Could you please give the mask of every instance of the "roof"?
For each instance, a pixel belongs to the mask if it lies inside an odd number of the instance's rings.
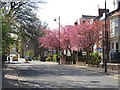
[[[86,15],[82,15],[82,17],[89,17],[93,18],[97,16]]]
[[[111,19],[111,17],[120,15],[120,8],[117,8],[117,9],[107,14],[107,20],[110,16]],[[104,17],[98,16],[93,20],[99,20],[104,19]]]
[[[120,11],[118,12],[117,12],[110,16],[110,17],[119,16],[120,15]]]
[[[117,8],[117,9],[113,11],[108,14],[108,17],[112,17],[115,16],[120,15],[120,8]]]
[[[82,15],[82,18],[81,16],[80,20],[83,19],[93,19],[97,16],[86,15]]]

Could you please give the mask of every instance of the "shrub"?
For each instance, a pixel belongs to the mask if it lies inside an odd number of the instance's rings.
[[[26,52],[26,56],[29,56],[34,57],[34,52],[31,50],[30,50]]]
[[[97,65],[100,64],[101,60],[101,57],[97,54],[99,53],[90,53],[90,60],[88,62],[89,64],[93,64]]]
[[[50,57],[46,57],[45,60],[48,61],[50,60]]]
[[[57,56],[59,55],[55,54],[54,54],[52,59],[53,61],[57,61]]]
[[[40,60],[40,57],[34,57],[34,60]]]

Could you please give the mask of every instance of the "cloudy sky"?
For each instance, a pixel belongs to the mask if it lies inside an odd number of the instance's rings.
[[[58,26],[57,22],[54,21],[55,18],[59,18],[57,17],[60,16],[61,24],[64,25],[73,25],[76,20],[80,18],[82,14],[85,15],[98,15],[98,8],[104,8],[105,6],[104,2],[106,1],[104,0],[46,0],[47,2],[47,4],[45,4],[41,5],[42,9],[39,10],[38,14],[39,18],[43,21],[45,21],[50,25],[48,26],[52,29],[53,28],[58,28]],[[107,8],[110,9],[111,12],[114,8],[113,4],[113,0],[106,0],[107,2]]]

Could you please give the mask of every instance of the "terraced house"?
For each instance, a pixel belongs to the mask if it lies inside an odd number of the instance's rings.
[[[119,55],[120,51],[120,0],[117,0],[115,4],[116,4],[117,7],[118,8],[113,11],[109,13],[110,27],[110,39],[109,37],[110,43],[110,47],[111,55],[113,51],[115,54],[114,58],[115,57],[120,59],[120,53]],[[120,60],[119,61],[120,63]]]

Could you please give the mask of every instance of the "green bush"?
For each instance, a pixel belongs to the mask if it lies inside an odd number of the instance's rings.
[[[53,61],[57,61],[57,58],[58,54],[54,54],[49,56],[48,54],[48,57],[45,58],[46,61],[51,61],[49,60]]]
[[[90,60],[88,62],[89,64],[93,64],[97,65],[100,64],[101,60],[100,55],[99,57],[98,53],[90,53]]]
[[[50,57],[46,57],[45,60],[48,61],[50,60]]]
[[[34,57],[34,60],[40,60],[40,57]]]
[[[57,56],[59,55],[55,54],[54,54],[52,59],[53,61],[57,61]]]
[[[26,53],[26,56],[30,56],[34,57],[34,52],[32,50],[28,50]]]

